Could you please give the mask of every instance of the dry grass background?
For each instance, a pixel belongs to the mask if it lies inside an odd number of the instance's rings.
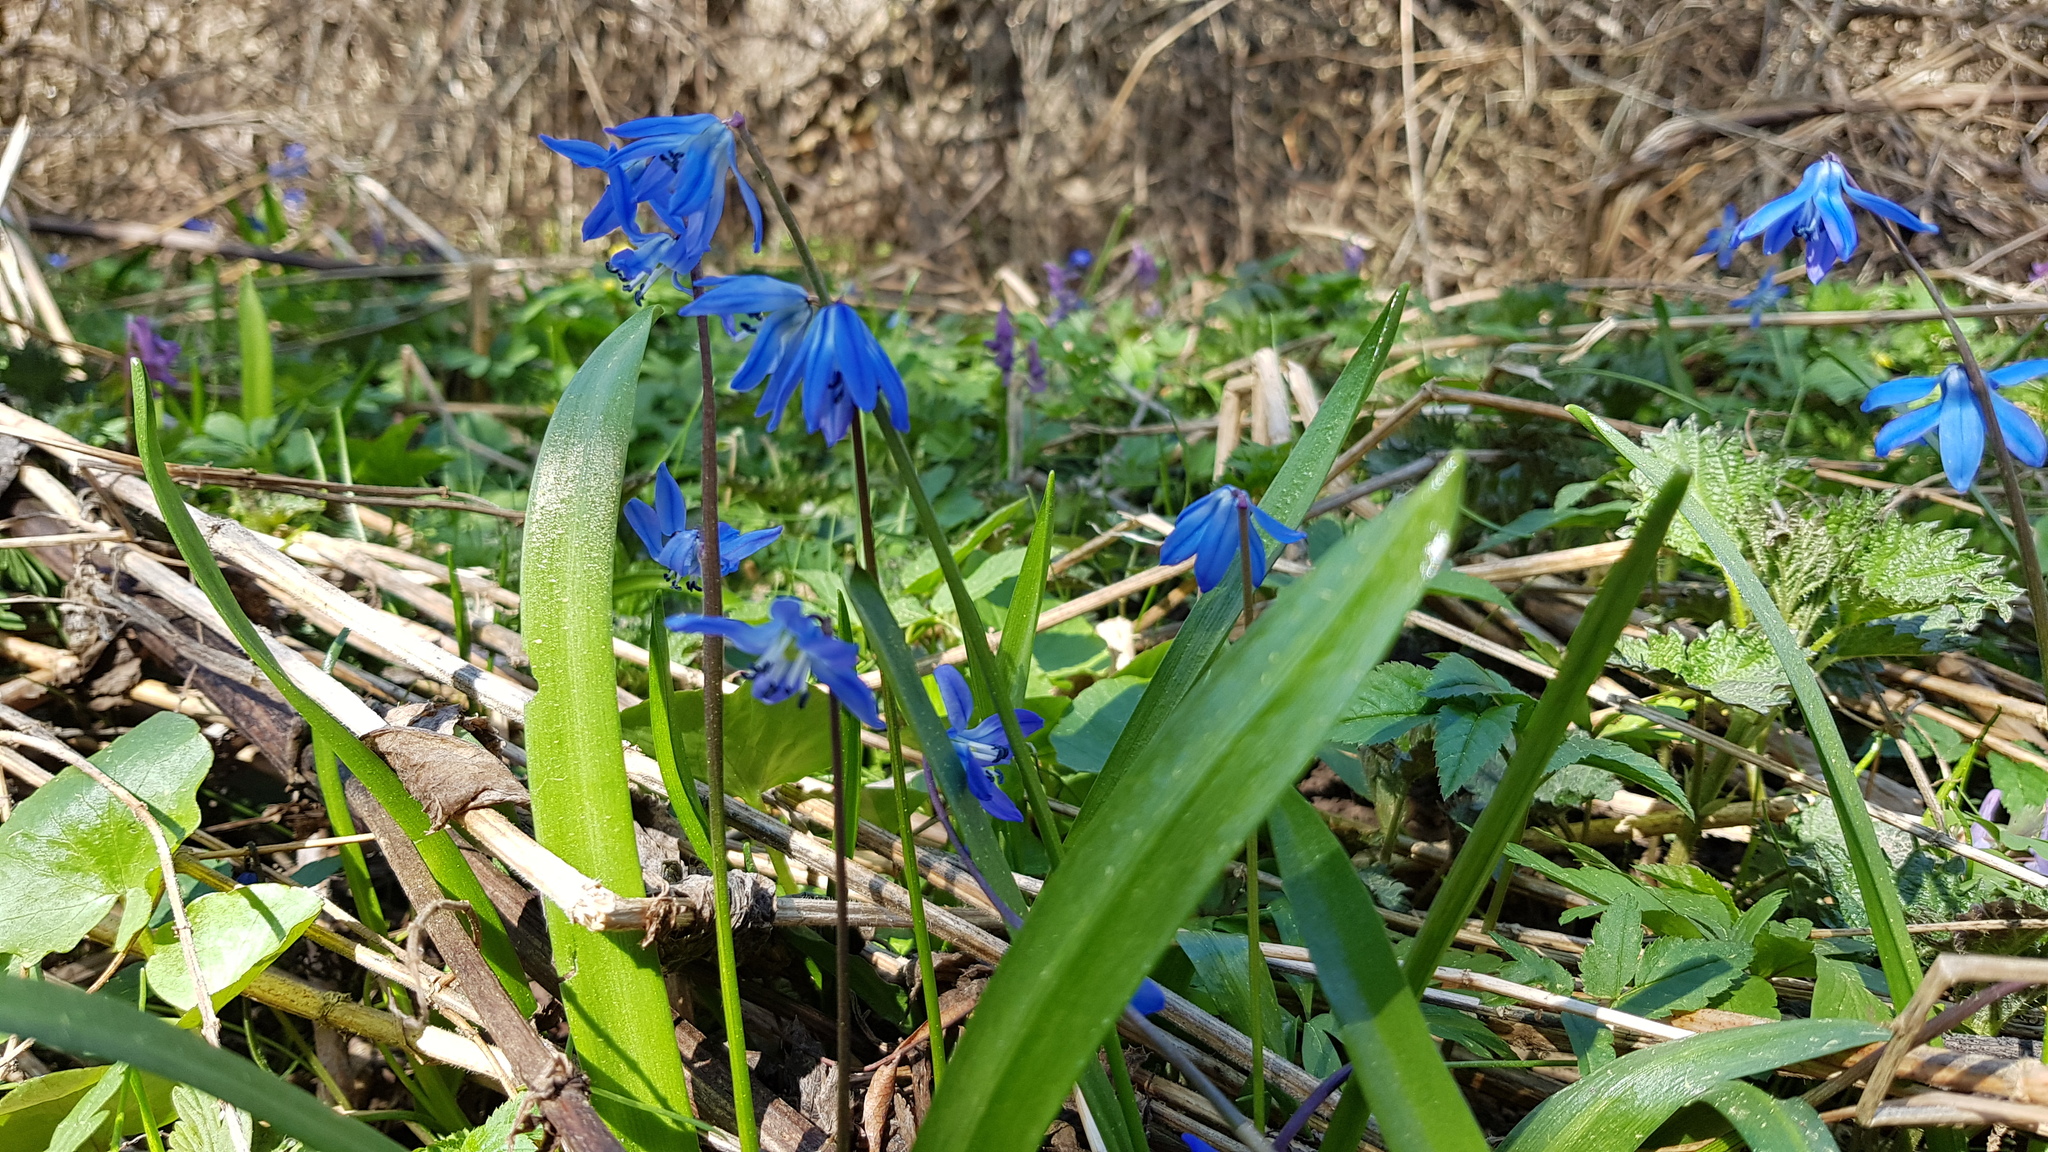
[[[345,174],[367,172],[469,250],[508,254],[557,250],[598,181],[535,144],[535,132],[596,137],[602,117],[744,108],[817,232],[840,241],[840,257],[923,275],[926,290],[981,292],[988,272],[1097,242],[1122,204],[1136,204],[1133,236],[1204,270],[1300,245],[1311,263],[1334,265],[1346,240],[1367,248],[1368,268],[1422,277],[1434,293],[1554,275],[1664,277],[1683,265],[1725,203],[1781,192],[1819,152],[1839,150],[1867,183],[1940,222],[1933,260],[1991,283],[2021,283],[2048,253],[2048,183],[2033,159],[2048,119],[2048,5],[2004,2],[1854,3],[1843,0],[1408,0],[715,0],[0,0],[0,116],[28,115],[39,133],[17,186],[31,210],[105,219],[170,221],[275,161],[288,141],[306,142],[327,214],[349,236],[366,226]]]

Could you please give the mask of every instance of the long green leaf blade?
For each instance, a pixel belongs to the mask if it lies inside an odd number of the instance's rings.
[[[1035,639],[1049,567],[1053,532],[1054,477],[1049,475],[1024,560],[1016,579],[998,650],[998,663],[1008,674],[1013,707],[1022,707],[1025,701]]]
[[[1269,826],[1295,916],[1317,966],[1318,979],[1340,1025],[1355,1070],[1347,1091],[1364,1092],[1379,1120],[1381,1131],[1392,1152],[1486,1152],[1488,1145],[1426,1026],[1417,999],[1404,988],[1400,967],[1379,916],[1342,847],[1320,817],[1299,794],[1284,795],[1270,816]]]
[[[1739,546],[1696,495],[1688,495],[1681,508],[1686,521],[1705,543],[1768,640],[1806,720],[1808,733],[1817,751],[1860,894],[1869,917],[1875,945],[1893,997],[1902,1004],[1917,986],[1921,971],[1894,876],[1864,802],[1856,774],[1820,682],[1771,596],[1742,554]],[[1573,405],[1571,413],[1653,483],[1662,483],[1671,469],[1593,413]]]
[[[869,644],[886,675],[896,713],[908,721],[924,753],[927,779],[935,779],[957,834],[993,889],[995,896],[1021,916],[1027,907],[985,811],[968,791],[966,779],[947,732],[923,687],[913,656],[872,574],[852,566],[846,575],[846,594],[861,622]],[[901,723],[897,715],[890,716],[891,723]]]
[[[430,833],[428,816],[383,760],[287,675],[276,655],[240,606],[166,468],[155,407],[139,360],[130,360],[136,446],[162,520],[198,586],[254,664],[309,725],[309,729],[339,757],[418,846],[435,879],[452,898],[468,902],[479,922],[482,950],[505,989],[522,1012],[532,1013],[536,1006],[502,920],[470,866],[445,831]]]
[[[339,1115],[313,1097],[231,1053],[208,1046],[199,1037],[108,996],[98,996],[52,982],[0,977],[0,1031],[34,1037],[43,1044],[78,1056],[118,1061],[199,1089],[243,1109],[312,1148],[328,1152],[401,1152],[400,1145],[359,1121]]]
[[[238,291],[237,314],[239,349],[241,364],[241,415],[245,423],[274,416],[274,380],[272,339],[267,314],[257,288],[255,275],[245,275],[241,279]]]
[[[628,898],[644,895],[617,710],[611,588],[619,483],[630,438],[639,370],[654,312],[643,308],[606,338],[575,374],[549,422],[534,472],[522,563],[523,630],[538,690],[527,712],[528,779],[536,840],[586,874]],[[551,904],[547,910],[555,963],[563,976],[563,999],[579,1063],[597,1088],[670,1113],[689,1113],[689,1096],[671,1026],[667,995],[657,957],[634,938],[580,928]],[[696,1133],[658,1113],[599,1095],[596,1104],[630,1149],[696,1149]]]
[[[1569,722],[1585,708],[1586,694],[1604,670],[1608,658],[1654,570],[1663,539],[1691,479],[1683,471],[1666,479],[1623,559],[1610,572],[1571,639],[1559,675],[1546,686],[1534,712],[1518,734],[1515,752],[1494,794],[1481,813],[1465,846],[1460,850],[1409,951],[1404,969],[1410,988],[1419,995],[1495,871],[1509,842],[1519,834],[1551,758],[1565,739]]]
[[[1723,1116],[1753,1152],[1839,1152],[1839,1146],[1811,1105],[1796,1097],[1782,1100],[1747,1082],[1731,1080],[1704,1094],[1700,1101],[1711,1106]]]
[[[1340,709],[1400,631],[1405,615],[1450,548],[1462,478],[1463,458],[1453,458],[1420,487],[1324,557],[1311,576],[1285,589],[1240,644],[1231,647],[1170,718],[1175,738],[1152,745],[1094,823],[1074,837],[990,986],[917,1142],[922,1152],[1029,1152],[1092,1052],[1182,922],[1278,797],[1298,778]]]
[[[1191,611],[1108,756],[1073,829],[1077,835],[1158,733],[1164,721],[1190,692],[1224,642],[1243,610],[1242,580],[1235,563],[1221,583],[1203,595]],[[1366,397],[1371,393],[1393,344],[1407,296],[1406,285],[1397,290],[1329,392],[1259,505],[1282,523],[1297,525],[1323,486]]]
[[[1631,1052],[1567,1087],[1531,1113],[1501,1147],[1501,1152],[1588,1152],[1593,1149],[1633,1149],[1673,1113],[1725,1082],[1883,1040],[1891,1035],[1887,1030],[1862,1023],[1826,1020],[1790,1020],[1708,1033]]]

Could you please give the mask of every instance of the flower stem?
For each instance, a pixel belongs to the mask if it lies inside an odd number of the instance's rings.
[[[711,869],[716,954],[734,1103],[736,1132],[743,1152],[759,1152],[759,1138],[752,1100],[734,941],[725,839],[723,739],[723,637],[706,633],[699,657],[704,685],[705,778],[711,795],[706,810],[707,863]],[[696,320],[701,375],[700,570],[703,574],[702,615],[722,616],[723,577],[719,549],[719,506],[716,414],[717,402],[708,316]],[[665,666],[656,674],[668,675]]]
[[[1245,864],[1247,974],[1246,1029],[1251,1049],[1249,1076],[1250,1082],[1251,1123],[1263,1133],[1265,1120],[1265,1092],[1262,1001],[1256,994],[1263,980],[1271,980],[1264,968],[1264,959],[1260,944],[1260,902],[1258,882],[1258,834],[1255,828],[1246,841]],[[1237,511],[1240,531],[1239,563],[1243,584],[1243,626],[1247,633],[1254,619],[1256,585],[1252,556],[1253,530],[1248,499],[1240,492]]]
[[[1895,224],[1884,222],[1886,235],[1928,293],[1949,328],[1984,423],[1986,439],[1998,463],[2002,484],[2019,545],[2018,550],[2036,634],[2037,649],[2048,662],[2048,582],[2044,582],[2038,539],[2027,513],[2018,464],[2011,453],[1994,411],[1993,391],[1972,347],[1944,297],[1907,246]]]
[[[752,161],[761,181],[767,188],[778,213],[804,266],[814,293],[820,302],[829,298],[831,294],[826,280],[799,226],[778,182],[773,178],[764,156],[743,119],[732,127]]]
[[[848,923],[846,836],[849,826],[849,806],[840,707],[836,704],[829,709],[832,784],[834,795],[835,990],[836,998],[835,1103],[835,1141],[838,1152],[853,1152],[853,1132],[850,1075],[852,1067],[851,1044],[852,1007],[849,974],[850,929]]]

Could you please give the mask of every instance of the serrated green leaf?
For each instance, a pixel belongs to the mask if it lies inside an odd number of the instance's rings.
[[[1873,493],[1846,498],[1830,510],[1829,531],[1847,550],[1844,577],[1834,588],[1844,622],[1858,624],[1888,618],[1940,615],[1942,624],[1970,628],[1988,611],[2008,620],[2020,590],[2003,577],[2004,561],[1968,547],[1969,533],[1903,518],[1885,511],[1883,496]]]
[[[1499,975],[1506,979],[1535,986],[1559,994],[1570,994],[1575,986],[1570,974],[1562,965],[1533,948],[1497,933],[1492,938],[1511,958],[1511,962],[1500,969]]]
[[[1515,720],[1521,706],[1511,703],[1498,705],[1479,712],[1453,706],[1437,712],[1435,747],[1441,793],[1446,797],[1471,783],[1483,766],[1502,751],[1513,732]]]
[[[1581,975],[1587,995],[1610,1001],[1635,982],[1643,945],[1641,912],[1635,900],[1629,897],[1609,904],[1594,927],[1589,945],[1582,959]]]
[[[1332,742],[1362,745],[1386,742],[1429,721],[1427,715],[1435,704],[1422,693],[1434,675],[1431,669],[1403,662],[1387,662],[1377,666],[1367,675],[1358,692],[1344,710],[1331,734]]]
[[[1259,982],[1257,987],[1250,987],[1246,937],[1238,934],[1184,929],[1177,933],[1177,944],[1193,965],[1201,985],[1219,1007],[1225,1019],[1241,1031],[1250,1033],[1251,1016],[1246,1004],[1253,1001],[1259,1005],[1262,1033],[1269,1047],[1284,1051],[1278,1041],[1287,1023],[1270,978]]]
[[[1880,1025],[1888,1023],[1893,1014],[1867,986],[1860,970],[1862,966],[1845,961],[1821,957],[1815,960],[1816,974],[1811,1010],[1812,1017],[1860,1021]]]
[[[538,1152],[540,1128],[531,1128],[515,1136],[513,1130],[523,1110],[524,1092],[517,1092],[492,1111],[481,1125],[443,1137],[429,1146],[430,1152]]]
[[[1478,664],[1462,654],[1453,653],[1443,657],[1433,670],[1429,681],[1421,692],[1426,699],[1438,700],[1472,696],[1527,699],[1527,695],[1497,673]]]
[[[1590,764],[1649,791],[1689,815],[1694,810],[1682,786],[1655,760],[1620,743],[1575,730],[1570,732],[1550,761],[1548,770],[1552,772],[1573,764]]]
[[[1697,637],[1689,639],[1674,631],[1652,633],[1649,637],[1625,637],[1615,646],[1614,663],[1644,673],[1667,672],[1689,686],[1708,693],[1726,703],[1763,713],[1790,702],[1789,685],[1766,637],[1756,629],[1730,629],[1724,622],[1716,621]]]
[[[141,925],[161,888],[160,862],[148,832],[118,800],[76,767],[67,767],[17,806],[0,835],[0,950],[32,966],[48,954],[70,950],[123,898],[139,913],[124,918],[124,929]],[[158,712],[92,757],[92,763],[139,798],[157,816],[168,841],[175,847],[200,820],[195,793],[213,762],[213,750],[190,717]]]
[[[1754,953],[1750,947],[1727,940],[1695,940],[1664,938],[1653,941],[1644,952],[1636,979],[1638,987],[1615,1002],[1616,1009],[1654,1018],[1700,1008],[1747,977],[1746,969]]]

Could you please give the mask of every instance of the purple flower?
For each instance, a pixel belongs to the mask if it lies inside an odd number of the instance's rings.
[[[1862,404],[1863,412],[1907,405],[1938,389],[1939,401],[1910,410],[1886,423],[1875,436],[1875,450],[1880,459],[1900,449],[1937,438],[1943,466],[1950,484],[1958,491],[1968,491],[1980,467],[1987,431],[1971,382],[1962,366],[1951,364],[1937,377],[1922,376],[1898,378],[1873,388]],[[1984,374],[1993,392],[1992,406],[2008,448],[2017,460],[2034,468],[2048,463],[2048,438],[2030,414],[1996,394],[2002,389],[2048,374],[2048,359],[2035,359],[2007,365]]]
[[[1159,279],[1159,269],[1155,258],[1143,244],[1134,244],[1130,253],[1128,265],[1131,271],[1134,285],[1139,291],[1150,291]]]
[[[1045,392],[1047,385],[1047,373],[1046,366],[1040,354],[1038,339],[1034,338],[1027,344],[1027,377],[1031,390],[1035,393]]]
[[[701,531],[687,527],[687,500],[664,462],[655,476],[655,503],[651,506],[637,498],[630,499],[623,510],[626,519],[653,559],[669,570],[671,583],[682,581],[699,588],[702,576]],[[776,540],[782,532],[781,526],[743,533],[721,520],[718,525],[720,569],[725,576],[736,572],[744,559]]]
[[[268,165],[268,174],[273,180],[291,180],[303,178],[308,175],[309,169],[306,146],[299,142],[291,142],[284,147],[282,161]]]
[[[2002,790],[1994,788],[1988,791],[1978,810],[1979,817],[1984,821],[1995,822],[1999,819],[2002,799]],[[1996,845],[1994,840],[1982,826],[1972,823],[1970,834],[1972,845],[1981,850],[1992,850]]]
[[[1076,270],[1085,270],[1093,263],[1092,253],[1083,247],[1072,250],[1068,258],[1069,265]]]
[[[1775,284],[1771,274],[1766,273],[1751,293],[1731,300],[1731,306],[1748,310],[1751,328],[1760,327],[1762,315],[1790,293],[1789,286]]]
[[[1365,262],[1366,252],[1365,248],[1355,243],[1346,243],[1342,249],[1342,258],[1346,272],[1355,274],[1361,271]]]
[[[1022,822],[1022,813],[1001,787],[1002,775],[995,766],[1015,759],[999,715],[991,714],[976,724],[972,722],[974,703],[972,693],[960,672],[951,665],[939,665],[933,675],[946,711],[949,738],[966,776],[968,790],[991,817],[1010,822]],[[1018,709],[1015,714],[1020,732],[1027,739],[1043,728],[1043,719],[1030,710]]]
[[[1832,152],[1807,168],[1797,189],[1764,205],[1740,224],[1732,242],[1738,245],[1761,236],[1765,255],[1775,255],[1796,236],[1803,241],[1805,262],[1810,280],[1817,283],[1831,268],[1853,256],[1859,241],[1851,204],[1918,233],[1938,232],[1937,226],[1922,221],[1902,206],[1860,188]]]
[[[1288,527],[1250,501],[1249,494],[1234,486],[1224,485],[1186,507],[1176,520],[1174,528],[1161,546],[1160,563],[1171,565],[1195,557],[1195,570],[1199,591],[1206,593],[1219,584],[1243,546],[1240,534],[1240,511],[1248,511],[1254,525],[1284,544],[1304,541],[1305,533]],[[1262,538],[1255,530],[1249,543],[1255,584],[1262,583],[1267,572],[1266,553]]]
[[[753,625],[727,617],[679,613],[666,621],[670,630],[721,635],[736,647],[757,657],[751,676],[754,696],[763,704],[776,704],[795,696],[807,699],[812,678],[829,688],[838,702],[869,728],[883,729],[873,691],[863,682],[855,668],[859,649],[852,643],[835,638],[792,597],[778,597],[771,605],[769,622]]]
[[[2035,262],[2030,265],[2030,282],[2048,279],[2048,262]]]
[[[1054,306],[1053,312],[1048,318],[1048,323],[1056,324],[1065,317],[1084,308],[1086,304],[1074,286],[1075,275],[1067,268],[1051,262],[1044,262],[1042,266]]]
[[[131,315],[126,322],[127,350],[129,355],[140,362],[148,378],[166,386],[175,383],[174,364],[181,352],[181,346],[176,342],[163,338],[147,316]]]
[[[999,307],[992,338],[983,343],[1006,380],[1014,365],[1016,333],[1014,323],[1006,302]]]

